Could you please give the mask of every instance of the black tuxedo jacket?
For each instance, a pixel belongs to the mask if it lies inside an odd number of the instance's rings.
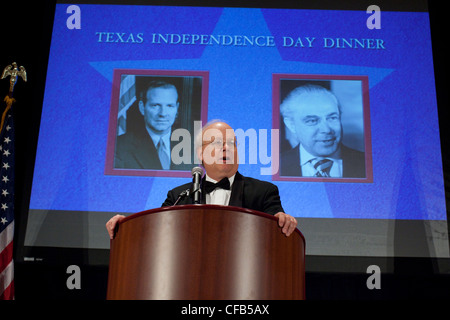
[[[343,145],[341,145],[341,151],[343,170],[343,178],[366,178],[365,161],[365,155],[364,153],[350,148]],[[299,146],[298,146],[286,152],[285,152],[280,155],[280,176],[302,176],[302,172],[300,162]]]
[[[231,194],[229,205],[239,207],[255,210],[273,215],[279,212],[284,212],[281,202],[277,186],[269,182],[263,181],[248,177],[244,177],[237,171],[234,181],[232,185]],[[169,191],[167,197],[162,206],[170,206],[174,204],[181,192],[192,187],[192,183],[188,183],[177,187]],[[180,205],[193,204],[193,200],[191,197],[187,196],[177,203]],[[205,203],[205,199],[206,195],[203,191],[203,183],[205,179],[203,176],[202,183],[202,203]]]

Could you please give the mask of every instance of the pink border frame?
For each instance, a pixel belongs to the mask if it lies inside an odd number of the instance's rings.
[[[198,77],[202,77],[201,108],[201,120],[203,126],[206,122],[207,118],[208,94],[209,86],[209,71],[192,71],[170,70],[158,70],[136,69],[114,69],[113,74],[111,101],[107,139],[105,167],[104,171],[105,175],[128,176],[143,176],[166,177],[191,177],[191,171],[165,170],[141,169],[121,169],[114,168],[114,158],[115,144],[117,132],[117,119],[121,78],[122,75],[137,75],[160,76],[172,76],[185,77],[189,76]]]
[[[357,80],[361,81],[362,85],[363,111],[364,132],[365,158],[366,178],[325,178],[303,177],[280,176],[280,169],[272,175],[272,180],[277,181],[294,181],[317,182],[340,182],[363,183],[373,183],[373,174],[372,151],[371,137],[370,116],[370,110],[369,87],[368,76],[362,75],[322,75],[300,74],[273,74],[272,79],[272,89],[273,93],[272,100],[272,125],[274,129],[280,129],[280,115],[279,111],[280,97],[280,80],[284,79],[301,80]],[[280,165],[279,154],[276,154],[277,160]]]

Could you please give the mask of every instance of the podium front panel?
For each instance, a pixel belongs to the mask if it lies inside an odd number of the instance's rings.
[[[283,235],[275,217],[255,211],[234,207],[207,205],[190,205],[155,209],[130,216],[121,223],[115,238],[111,243],[107,299],[205,300],[209,299],[244,300],[304,299],[304,274],[305,242],[302,234],[297,230],[289,237]]]

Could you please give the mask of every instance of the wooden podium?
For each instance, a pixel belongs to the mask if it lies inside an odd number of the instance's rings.
[[[107,299],[134,300],[144,299],[169,300],[272,300],[281,299],[288,300],[305,298],[305,240],[298,228],[288,238],[282,233],[274,216],[252,210],[228,206],[206,205],[186,205],[160,208],[134,214],[124,219],[120,224],[115,239],[111,241]]]

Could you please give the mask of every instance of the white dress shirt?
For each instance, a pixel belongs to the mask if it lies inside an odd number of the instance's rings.
[[[231,188],[234,181],[235,175],[233,175],[233,176],[229,178],[230,186],[230,190],[226,190],[221,188],[217,188],[215,189],[211,192],[207,194],[206,195],[206,204],[227,205],[228,205],[230,200],[231,194]],[[207,181],[213,182],[214,183],[219,182],[211,178],[206,174],[205,179]]]

